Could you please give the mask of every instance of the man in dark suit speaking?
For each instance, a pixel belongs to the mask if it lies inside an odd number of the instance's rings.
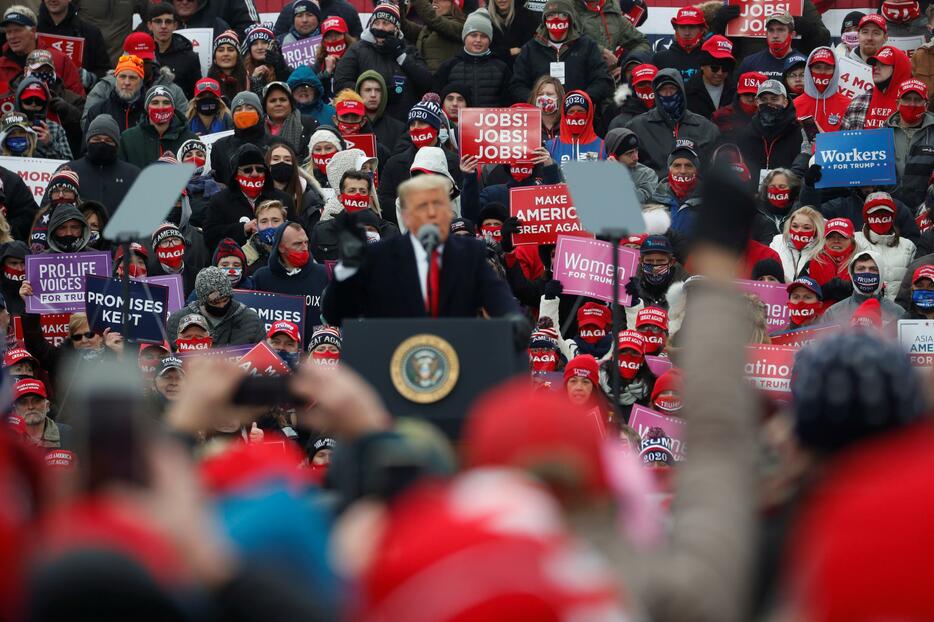
[[[479,240],[448,235],[453,214],[449,196],[451,180],[439,175],[421,174],[399,185],[398,190],[403,221],[409,234],[367,246],[364,238],[349,231],[341,232],[340,259],[334,270],[334,278],[325,291],[322,304],[322,314],[329,324],[340,325],[345,318],[477,317],[483,311],[493,317],[516,316],[521,312],[507,284],[497,277],[487,262],[485,245]]]

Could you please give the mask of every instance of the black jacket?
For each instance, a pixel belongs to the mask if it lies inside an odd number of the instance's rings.
[[[321,15],[319,23],[334,15],[342,17],[347,24],[350,35],[359,38],[363,30],[358,12],[352,5],[344,0],[323,0],[319,1]],[[293,25],[294,19],[294,13],[291,1],[287,3],[281,8],[274,27],[274,31],[277,36],[287,33]]]
[[[169,47],[165,53],[161,53],[156,45],[156,58],[162,66],[170,68],[173,72],[175,77],[174,81],[182,90],[189,99],[193,98],[194,85],[202,76],[200,61],[198,54],[194,52],[191,42],[185,37],[174,32]]]
[[[261,119],[257,125],[245,130],[234,128],[234,134],[227,136],[216,141],[211,150],[211,166],[216,180],[226,183],[235,171],[235,167],[231,168],[231,159],[244,145],[253,145],[265,153],[271,138],[265,130],[265,120]]]
[[[44,3],[40,3],[38,13],[37,32],[63,36],[79,37],[84,39],[84,47],[82,59],[83,68],[92,73],[98,78],[102,78],[112,67],[101,31],[97,26],[86,22],[81,19],[74,5],[68,6],[68,14],[61,23],[55,25]]]
[[[367,121],[371,127],[373,132],[376,136],[378,147],[385,147],[391,153],[393,153],[401,136],[407,133],[407,127],[406,123],[388,115],[384,114],[374,122]],[[386,163],[380,159],[380,167]]]
[[[188,20],[179,24],[179,28],[213,28],[215,37],[221,33],[216,30],[220,27],[234,29],[242,41],[244,37],[245,30],[251,25],[260,21],[253,0],[198,0],[199,7],[195,14]]]
[[[363,264],[354,275],[341,282],[334,280],[325,292],[322,312],[328,323],[339,325],[347,318],[364,317],[426,317],[425,301],[422,295],[415,255],[410,235],[405,235],[367,246]],[[486,246],[478,240],[449,235],[441,254],[439,315],[443,317],[477,317],[482,308],[495,318],[519,312],[519,308],[505,281],[499,279],[487,262]]]
[[[27,240],[38,207],[30,190],[16,173],[0,166],[0,194],[3,198],[2,204],[6,209],[6,217],[11,227],[11,235],[17,240]]]
[[[580,90],[587,92],[597,110],[601,110],[602,105],[613,93],[614,85],[598,45],[587,36],[581,35],[572,40],[573,32],[569,35],[569,42],[562,46],[559,52],[547,42],[541,31],[523,46],[513,65],[513,75],[510,85],[510,92],[514,102],[526,102],[529,98],[533,84],[541,75],[550,75],[550,63],[562,61],[565,65],[565,92]]]
[[[9,279],[4,272],[0,272],[0,290],[4,298],[8,312],[13,315],[21,315],[25,313],[25,303],[18,293],[22,282]],[[24,242],[15,240],[0,247],[0,269],[6,257],[24,259],[29,252]]]
[[[516,57],[509,52],[513,48],[522,48],[535,34],[538,27],[542,22],[541,13],[535,12],[525,7],[524,3],[516,2],[514,7],[515,15],[512,24],[508,27],[502,30],[493,25],[493,38],[491,46],[494,55],[505,62],[512,69]],[[496,10],[495,5],[488,5],[488,11]]]
[[[316,261],[323,263],[327,261],[335,262],[339,259],[338,240],[341,230],[351,226],[347,221],[352,215],[345,211],[342,211],[331,219],[317,222],[309,235],[309,248]],[[399,235],[398,227],[374,214],[370,220],[378,231],[382,240],[386,240]]]
[[[81,199],[99,202],[106,207],[109,217],[115,212],[139,174],[141,169],[134,165],[117,159],[111,164],[101,166],[91,163],[86,156],[81,158],[67,162],[65,166],[77,173],[81,182]]]
[[[795,118],[794,106],[790,105],[784,109],[784,115],[780,124],[774,131],[767,133],[763,127],[758,114],[754,115],[750,123],[735,133],[735,143],[739,146],[746,164],[753,179],[759,179],[760,170],[782,167],[789,168],[801,152],[802,135],[800,126]]]
[[[443,62],[435,74],[434,92],[441,93],[448,84],[460,84],[470,88],[470,92],[465,95],[471,107],[495,107],[509,104],[508,86],[511,78],[511,72],[506,62],[490,54],[479,57],[470,55],[462,49],[458,55]]]
[[[415,157],[416,149],[406,135],[398,143],[396,152],[388,161],[382,170],[378,193],[378,197],[383,218],[392,223],[396,223],[396,214],[395,203],[397,196],[396,192],[398,185],[410,178],[410,169]],[[444,150],[448,166],[448,170],[455,182],[461,178],[458,158],[449,151]]]
[[[84,129],[85,137],[91,121],[100,114],[107,114],[114,118],[122,132],[137,125],[143,117],[144,103],[142,92],[136,99],[129,103],[120,99],[115,88],[110,91],[107,98],[92,105],[88,112]]]
[[[700,63],[703,54],[700,45],[694,48],[691,52],[687,52],[679,45],[674,40],[669,48],[658,51],[654,56],[652,60],[652,64],[659,68],[671,68],[679,70],[685,83],[687,83],[694,75],[699,73]]]
[[[286,227],[280,227],[271,250],[266,266],[258,269],[253,276],[255,289],[261,291],[305,297],[306,303],[306,326],[314,326],[320,324],[321,302],[321,297],[329,281],[328,272],[324,265],[316,263],[312,259],[297,273],[289,275],[280,260],[279,249],[281,239]]]
[[[860,231],[863,227],[863,208],[865,201],[865,196],[861,195],[856,189],[851,190],[846,196],[826,200],[822,199],[823,191],[815,189],[806,185],[801,188],[800,203],[804,205],[813,205],[828,220],[834,218],[849,218],[853,224],[855,231]],[[901,236],[907,238],[917,245],[921,238],[921,234],[913,216],[913,211],[897,198],[892,197],[896,207],[895,224]]]
[[[255,311],[239,302],[234,300],[225,316],[218,321],[212,328],[210,332],[213,339],[213,347],[254,344],[265,339],[264,324]],[[174,351],[174,343],[178,336],[178,329],[179,323],[184,316],[191,313],[204,314],[198,302],[194,301],[187,304],[180,309],[170,314],[167,323],[167,333],[168,339]]]
[[[736,93],[735,85],[729,77],[723,85],[723,89],[720,100],[720,104],[716,105],[711,98],[703,82],[703,77],[701,73],[696,73],[685,85],[685,89],[687,100],[687,106],[689,110],[710,119],[716,109],[731,104]]]

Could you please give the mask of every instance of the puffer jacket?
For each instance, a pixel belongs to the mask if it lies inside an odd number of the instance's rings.
[[[361,89],[362,82],[366,80],[374,80],[380,84],[382,94],[379,106],[375,113],[367,113],[368,123],[376,137],[378,146],[385,147],[390,154],[394,153],[399,139],[407,130],[406,123],[386,114],[389,96],[384,78],[380,73],[372,70],[368,70],[361,73],[355,82],[354,89],[359,93]],[[381,160],[379,164],[383,166],[385,162]]]
[[[887,327],[905,316],[906,310],[891,300],[888,295],[883,295],[883,288],[889,281],[884,265],[875,248],[856,251],[849,262],[848,271],[852,280],[854,272],[854,267],[857,260],[867,255],[872,258],[880,269],[880,283],[873,294],[867,295],[854,288],[853,295],[831,306],[822,317],[822,323],[829,325],[834,324],[847,326],[857,309],[870,298],[878,298],[882,313],[883,327]],[[895,283],[895,289],[898,290],[898,283]]]
[[[360,40],[352,45],[338,63],[334,73],[333,82],[336,93],[345,88],[354,89],[359,74],[366,70],[377,71],[383,78],[384,83],[392,87],[388,90],[389,100],[386,108],[387,114],[403,122],[407,122],[408,112],[427,90],[431,88],[432,75],[414,47],[406,46],[405,57],[401,66],[397,63],[397,55],[389,55],[376,45],[375,40],[367,28],[363,33]]]
[[[624,55],[637,50],[650,50],[648,41],[644,34],[637,30],[629,20],[622,13],[618,0],[605,0],[601,3],[592,3],[595,8],[590,8],[584,0],[577,0],[574,4],[575,16],[584,34],[592,39],[601,47],[613,51],[622,48]]]
[[[394,207],[397,202],[397,186],[411,177],[410,170],[417,155],[420,151],[405,137],[401,138],[396,153],[390,158],[383,169],[378,192],[379,201],[382,211],[382,215],[386,220],[400,224]],[[448,175],[454,182],[459,187],[461,175],[458,158],[448,150],[442,149],[431,151],[436,154],[443,152],[447,167]],[[439,161],[438,166],[444,168]],[[437,170],[433,166],[431,170]]]
[[[640,162],[653,169],[660,178],[667,177],[667,159],[677,140],[691,140],[702,161],[705,161],[712,151],[719,136],[718,128],[709,120],[687,109],[687,101],[684,86],[680,72],[676,69],[667,68],[660,70],[653,82],[653,88],[657,92],[661,80],[666,78],[674,81],[685,97],[685,112],[678,122],[671,120],[659,105],[647,112],[632,119],[625,127],[636,133],[639,138],[640,150]]]
[[[769,245],[780,257],[786,283],[790,283],[800,276],[807,273],[808,263],[819,254],[823,247],[823,240],[815,237],[810,244],[800,251],[793,246],[783,233],[774,237]]]
[[[839,130],[846,110],[852,100],[837,91],[840,74],[840,64],[835,64],[830,82],[823,93],[819,92],[814,82],[810,66],[811,59],[818,50],[830,50],[830,47],[818,47],[811,54],[805,67],[804,82],[804,92],[794,99],[794,107],[796,111],[798,120],[812,116],[821,132],[826,132]]]
[[[730,104],[736,95],[735,85],[729,79],[722,85],[723,89],[718,103],[713,101],[704,83],[702,74],[698,73],[688,80],[685,86],[688,109],[710,120],[715,111]]]
[[[265,339],[264,324],[255,311],[234,299],[225,317],[218,319],[208,316],[211,324],[210,334],[213,340],[213,347],[254,344]],[[178,328],[181,320],[185,315],[193,313],[206,315],[197,301],[193,301],[170,315],[167,324],[167,334],[174,349],[174,343],[178,336]]]
[[[461,84],[470,87],[470,92],[466,95],[471,107],[493,107],[509,105],[508,87],[511,77],[511,71],[505,62],[497,58],[490,52],[482,56],[476,56],[469,54],[462,48],[458,54],[442,63],[435,75],[434,91],[441,93],[448,84]]]
[[[896,167],[899,183],[894,193],[908,206],[915,206],[924,201],[929,179],[934,168],[934,113],[928,112],[924,115],[920,128],[915,128],[910,135],[900,125],[900,113],[896,112],[886,121],[886,126],[892,128],[894,133]]]
[[[514,102],[527,102],[534,84],[541,75],[550,75],[551,62],[564,62],[565,76],[564,85],[565,91],[578,90],[586,91],[597,108],[601,109],[604,102],[613,94],[613,81],[609,74],[599,46],[583,33],[574,12],[571,0],[549,0],[545,6],[545,12],[561,12],[571,16],[567,38],[557,50],[550,42],[543,24],[539,26],[533,39],[524,44],[513,66],[513,77],[509,87]]]
[[[885,284],[885,297],[893,302],[898,292],[900,284],[906,273],[908,267],[914,259],[916,251],[915,244],[906,238],[900,237],[894,246],[889,245],[895,236],[889,235],[881,236],[864,227],[864,231],[856,231],[854,238],[857,249],[856,255],[863,251],[873,251]]]
[[[82,67],[96,77],[103,77],[112,66],[102,34],[100,29],[80,18],[73,1],[68,7],[67,15],[60,23],[55,24],[44,3],[40,3],[37,14],[37,31],[42,33],[84,38],[84,48],[82,58]]]
[[[466,17],[456,17],[452,15],[437,16],[429,0],[412,0],[407,4],[415,13],[421,24],[413,22],[408,18],[406,9],[401,11],[401,28],[407,40],[414,43],[417,50],[426,63],[429,71],[436,72],[442,63],[456,54],[463,45],[462,32]]]
[[[185,141],[198,138],[195,134],[188,129],[187,124],[177,111],[172,119],[166,132],[160,136],[147,115],[138,125],[124,131],[121,135],[118,151],[118,158],[142,169],[159,159],[165,152],[174,155]]]
[[[119,100],[114,93],[115,87],[115,77],[112,70],[96,83],[87,96],[81,121],[82,125],[86,129],[91,117],[89,113],[94,109],[96,105],[109,99]],[[161,67],[158,74],[151,84],[143,85],[140,95],[141,99],[147,90],[153,86],[159,85],[164,86],[169,90],[176,111],[187,111],[188,100],[181,88],[174,82],[175,78],[172,70],[167,67]],[[133,125],[121,125],[120,115],[109,113],[116,119],[123,130]],[[99,109],[94,111],[99,114]],[[143,102],[140,102],[140,110]]]

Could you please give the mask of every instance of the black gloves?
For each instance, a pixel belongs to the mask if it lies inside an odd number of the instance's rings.
[[[513,328],[514,345],[516,352],[523,352],[529,347],[529,343],[532,331],[532,326],[529,320],[526,316],[519,313],[508,314],[504,319],[511,321]]]
[[[695,230],[695,242],[700,243],[705,242],[735,252],[739,255],[743,254],[751,235],[752,224],[757,211],[753,197],[731,169],[725,165],[717,165],[704,179],[701,191],[702,202]]]
[[[851,281],[838,278],[833,278],[822,286],[822,291],[824,299],[838,301],[845,299],[852,295],[853,291],[853,285]]]
[[[393,36],[386,38],[382,46],[379,47],[379,51],[388,57],[395,58],[405,52],[405,40],[399,37]]]
[[[805,184],[810,187],[814,187],[822,178],[822,171],[821,166],[817,164],[812,164],[807,170],[804,175]]]
[[[794,17],[794,24],[795,32],[803,38],[809,38],[814,34],[815,26],[808,20],[802,16]]]
[[[510,253],[514,251],[515,247],[512,241],[513,234],[518,232],[518,229],[522,224],[517,217],[508,217],[503,223],[501,230],[501,239],[500,243],[502,250],[506,253]]]
[[[544,285],[544,289],[543,291],[545,299],[550,300],[556,299],[563,291],[563,284],[558,280],[549,280]]]
[[[712,21],[711,28],[715,33],[723,34],[729,21],[740,16],[740,7],[737,5],[724,5],[718,9],[716,15]]]
[[[632,276],[627,282],[625,286],[625,292],[631,296],[631,301],[630,306],[636,305],[640,301],[639,290],[639,280],[637,276]]]
[[[365,229],[356,223],[355,219],[351,218],[344,218],[340,220],[341,227],[338,234],[338,252],[339,258],[343,265],[349,268],[357,268],[362,265],[365,253],[366,243],[367,245]]]

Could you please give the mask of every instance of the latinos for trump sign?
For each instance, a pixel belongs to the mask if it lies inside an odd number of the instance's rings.
[[[95,252],[69,254],[53,253],[26,256],[26,278],[32,287],[34,295],[25,298],[27,313],[64,313],[83,312],[85,308],[85,292],[84,277],[90,275],[105,276],[109,277],[111,273],[111,258],[109,253]]]
[[[274,322],[282,320],[288,321],[297,325],[301,334],[304,335],[305,308],[305,297],[295,296],[258,291],[233,289],[234,299],[252,309],[257,313],[264,324],[264,331],[268,331]]]
[[[892,127],[883,129],[842,131],[819,133],[816,138],[815,163],[821,166],[822,177],[815,187],[819,189],[836,187],[892,185],[897,184],[895,160],[894,137]]]
[[[562,235],[558,237],[553,266],[555,279],[562,281],[564,293],[582,295],[606,301],[612,301],[613,279],[612,243],[599,240]],[[625,306],[630,305],[631,297],[625,290],[625,285],[634,274],[639,261],[639,253],[627,247],[618,247],[619,258],[618,275],[619,283],[619,303]]]
[[[781,401],[791,401],[790,381],[794,365],[794,359],[797,349],[787,347],[768,345],[747,346],[747,356],[744,374],[748,382],[771,398]]]
[[[517,217],[523,224],[513,236],[514,245],[551,244],[556,243],[558,235],[578,235],[590,237],[583,229],[566,184],[555,184],[526,187],[518,187],[510,189],[510,206],[511,216]]]
[[[755,37],[762,38],[766,37],[766,23],[769,17],[775,14],[786,12],[793,16],[801,16],[803,12],[803,0],[729,0],[730,5],[740,6],[740,15],[736,18],[727,23],[726,37]]]
[[[459,113],[459,127],[461,155],[478,157],[480,163],[527,163],[532,161],[535,149],[541,147],[541,111],[537,108],[464,108]]]
[[[151,343],[163,343],[166,338],[165,324],[169,288],[130,280],[129,285],[129,303],[126,318],[126,340]],[[124,321],[123,312],[124,305],[123,290],[123,282],[119,279],[94,276],[87,276],[86,281],[87,289],[85,307],[91,329],[102,333],[106,329],[122,333]]]
[[[899,320],[897,330],[899,342],[908,354],[911,365],[918,367],[934,367],[934,320]]]

